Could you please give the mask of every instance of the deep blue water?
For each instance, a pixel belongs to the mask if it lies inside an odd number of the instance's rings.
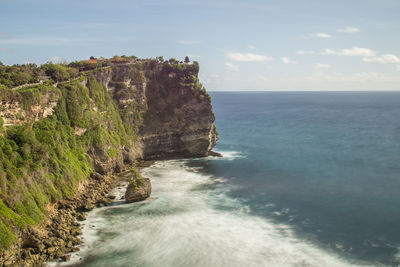
[[[396,255],[400,246],[400,93],[385,92],[292,92],[232,93],[214,92],[212,96],[217,128],[221,137],[216,149],[223,151],[238,151],[246,156],[232,161],[208,162],[206,169],[215,175],[228,178],[230,183],[239,185],[238,189],[229,191],[230,196],[240,199],[250,207],[252,213],[273,218],[277,221],[293,226],[297,235],[343,255],[375,264],[380,263],[391,265],[400,265],[400,258]]]
[[[199,266],[314,266],[399,266],[400,259],[400,93],[382,92],[268,92],[252,93],[212,92],[212,98],[220,139],[215,149],[223,154],[225,158],[210,158],[162,161],[142,171],[144,176],[151,178],[153,189],[152,198],[141,203],[118,205],[97,209],[90,213],[84,227],[84,245],[80,253],[75,256],[77,266]]]

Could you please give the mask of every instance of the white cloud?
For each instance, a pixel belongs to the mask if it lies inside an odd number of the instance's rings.
[[[384,64],[391,63],[400,63],[400,59],[398,56],[391,54],[386,54],[379,57],[373,57],[363,58],[363,61],[368,62],[373,62],[386,63]]]
[[[349,49],[342,49],[341,51],[342,55],[349,56],[363,56],[370,57],[375,56],[375,52],[372,50],[367,48],[353,47]]]
[[[297,64],[297,62],[290,59],[286,57],[282,57],[281,59],[284,64]]]
[[[177,41],[179,44],[186,45],[192,45],[197,44],[201,41],[195,40],[179,40]]]
[[[302,55],[309,54],[313,54],[316,52],[312,51],[309,51],[299,50],[295,52],[297,53],[295,54]]]
[[[258,79],[262,81],[268,81],[268,78],[264,76],[260,75],[259,77],[258,75]]]
[[[231,59],[235,61],[244,62],[257,62],[268,61],[272,60],[272,58],[264,55],[255,54],[251,53],[241,54],[243,53],[227,53],[226,56]]]
[[[332,66],[328,64],[316,63],[318,64],[315,64],[314,68],[320,69],[321,68],[329,68]]]
[[[357,27],[348,26],[347,27],[341,28],[337,30],[337,32],[346,33],[353,33],[360,32],[360,29],[356,28]]]
[[[239,66],[234,64],[230,62],[226,62],[225,65],[228,70],[233,71],[239,71],[240,67],[239,69]]]
[[[333,37],[329,34],[325,33],[317,33],[312,35],[315,37],[322,38],[329,38]]]
[[[253,50],[257,49],[256,46],[252,45],[248,45],[248,48]]]
[[[397,71],[400,71],[400,65],[399,65],[396,67]]]
[[[353,47],[348,49],[334,50],[330,49],[326,49],[321,53],[323,54],[330,55],[334,55],[353,56],[374,57],[376,54],[374,51],[368,48]]]
[[[325,49],[322,53],[323,54],[328,55],[332,55],[341,54],[339,52],[329,49]]]
[[[379,56],[376,55],[376,52],[368,48],[352,47],[353,48],[339,50],[325,49],[321,54],[330,55],[355,56],[360,56],[364,62],[374,62],[386,64],[400,64],[400,57],[397,56],[393,54],[386,54]]]

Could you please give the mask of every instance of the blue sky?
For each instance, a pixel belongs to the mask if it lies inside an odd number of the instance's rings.
[[[0,0],[0,61],[6,64],[22,64],[26,62],[43,63],[50,61],[86,59],[91,56],[135,55],[139,57],[174,57],[182,60],[187,54],[192,59],[200,62],[200,78],[208,90],[246,90],[250,91],[261,90],[281,91],[286,90],[400,90],[400,1],[396,0],[266,0],[262,1],[206,0],[199,1],[189,0],[106,1],[102,0],[63,1],[59,0],[41,1]]]

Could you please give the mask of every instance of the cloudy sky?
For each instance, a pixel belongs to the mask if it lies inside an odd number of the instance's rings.
[[[148,0],[144,1],[126,0],[71,0],[67,1],[59,0],[0,0],[0,61],[6,64],[40,63],[63,60],[70,61],[87,58],[91,56],[135,55],[139,57],[174,57],[182,60],[187,54],[192,59],[200,62],[200,78],[208,90],[220,91],[245,90],[249,91],[266,90],[278,91],[313,90],[400,90],[400,0],[278,0]]]

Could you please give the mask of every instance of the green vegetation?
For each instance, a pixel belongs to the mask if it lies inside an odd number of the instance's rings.
[[[134,185],[136,191],[139,187],[140,186],[144,184],[144,179],[138,170],[134,169],[130,169],[131,175],[128,180],[129,184]]]
[[[146,85],[168,103],[173,103],[175,107],[184,104],[188,97],[194,96],[200,102],[210,98],[197,78],[199,67],[198,63],[182,64],[175,59],[165,61],[162,57],[141,60],[134,57],[116,56],[111,59],[73,62],[67,65],[47,63],[39,67],[33,64],[8,66],[0,65],[0,100],[10,103],[20,103],[26,114],[30,114],[32,106],[41,107],[50,101],[58,101],[52,115],[36,121],[32,118],[25,118],[26,124],[3,127],[4,121],[0,118],[0,250],[8,248],[16,239],[14,234],[28,226],[43,222],[46,215],[46,208],[49,203],[53,203],[62,198],[73,196],[78,183],[88,178],[95,169],[93,157],[112,158],[119,158],[121,148],[130,146],[135,142],[144,114],[153,103],[143,100]],[[108,72],[104,68],[112,69],[112,76],[108,86],[115,89],[113,95],[109,94],[106,88],[94,78],[97,74],[101,75]],[[135,184],[136,188],[144,182],[143,178],[137,170],[131,169],[132,176],[130,182]],[[48,79],[43,83],[16,89],[11,88],[19,85],[39,82]],[[164,110],[160,116],[168,115],[173,110]],[[167,109],[173,105],[166,105]]]
[[[35,83],[45,80],[51,79],[55,82],[60,82],[69,80],[78,77],[79,69],[72,66],[68,66],[61,64],[47,63],[39,67],[35,64],[29,64],[8,66],[0,65],[0,84],[9,88],[15,87],[21,85]]]
[[[79,61],[68,64],[69,67],[72,67],[79,70],[80,71],[85,71],[94,70],[103,67],[110,66],[112,62],[108,61],[92,63],[88,62],[85,60],[83,61]]]
[[[60,93],[58,89],[52,86],[44,84],[34,86],[24,87],[17,90],[12,90],[6,87],[0,87],[0,100],[8,102],[16,102],[21,103],[24,110],[29,112],[32,105],[42,105],[42,101],[43,97],[47,97],[50,101],[57,100]]]
[[[0,63],[0,84],[1,84],[7,87],[12,87],[28,83],[32,83],[39,82],[39,78],[45,74],[43,70],[39,68],[34,64],[16,65],[10,66],[6,66]]]
[[[55,81],[58,82],[66,81],[74,78],[78,77],[78,72],[79,72],[77,68],[71,67],[65,66],[67,65],[59,64],[48,63],[41,66],[40,69],[44,71],[47,76],[48,76]]]
[[[6,204],[6,208],[0,208],[0,226],[7,227],[0,242],[0,246],[4,248],[9,245],[10,240],[14,240],[12,230],[16,228],[22,228],[26,225],[41,222],[45,216],[47,203],[53,202],[62,197],[72,196],[77,183],[89,176],[92,171],[92,167],[89,163],[84,148],[74,135],[65,106],[61,104],[56,107],[55,114],[47,118],[34,123],[31,128],[27,125],[19,126],[14,126],[7,128],[6,133],[0,140],[0,194],[2,201]]]
[[[109,157],[116,157],[123,143],[128,143],[131,137],[127,136],[126,131],[114,102],[103,86],[93,79],[88,79],[88,87],[82,85],[77,81],[62,84],[57,88],[42,85],[35,87],[16,90],[2,89],[0,96],[22,102],[24,108],[28,109],[33,103],[40,103],[42,96],[58,97],[58,102],[53,115],[29,125],[15,126],[8,127],[0,138],[0,248],[7,248],[15,239],[14,232],[29,225],[40,223],[45,217],[47,204],[62,198],[74,195],[77,183],[89,177],[93,170],[93,166],[86,153],[91,148],[98,150],[104,150]],[[86,133],[79,137],[74,134],[75,127],[86,128]]]
[[[172,58],[163,64],[160,72],[159,68],[155,60],[146,60],[144,67],[146,70],[146,78],[149,82],[148,87],[152,87],[160,91],[162,97],[173,96],[174,94],[171,94],[171,90],[178,90],[175,94],[176,98],[171,98],[170,101],[176,104],[181,105],[186,102],[187,98],[179,98],[179,90],[190,92],[197,98],[199,102],[203,102],[205,99],[211,104],[211,96],[207,93],[205,88],[200,82],[198,78],[199,66],[198,62],[194,60],[193,64],[180,64],[176,59]]]

